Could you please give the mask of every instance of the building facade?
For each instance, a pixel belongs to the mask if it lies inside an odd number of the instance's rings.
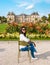
[[[11,23],[12,22],[34,22],[35,24],[36,20],[38,21],[40,18],[38,13],[33,13],[29,15],[24,14],[16,15],[12,12],[9,12],[7,15],[7,21]]]

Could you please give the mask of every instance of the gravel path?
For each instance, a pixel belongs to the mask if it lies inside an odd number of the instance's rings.
[[[39,53],[41,54],[36,54],[35,56],[39,58],[36,60],[32,60],[31,58],[31,63],[29,63],[29,59],[27,53],[28,52],[21,52],[20,62],[19,64],[17,60],[18,50],[18,42],[16,41],[0,41],[0,65],[50,65],[50,41],[34,41],[36,44],[36,48],[38,52]]]

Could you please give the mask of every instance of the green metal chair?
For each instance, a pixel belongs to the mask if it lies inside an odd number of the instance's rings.
[[[21,52],[20,49],[20,45],[24,46],[28,46],[28,52],[29,62],[31,62],[31,58],[30,54],[29,45],[27,42],[23,41],[18,41],[18,62],[19,64],[20,52]]]

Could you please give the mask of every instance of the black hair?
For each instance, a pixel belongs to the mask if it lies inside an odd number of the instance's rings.
[[[26,36],[26,32],[24,33],[22,31],[23,27],[26,31],[26,28],[27,27],[23,26],[20,28],[20,34],[24,34],[24,36]]]

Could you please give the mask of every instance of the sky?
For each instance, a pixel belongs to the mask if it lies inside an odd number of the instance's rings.
[[[0,0],[0,16],[7,16],[8,12],[13,12],[17,15],[24,13],[26,14],[30,14],[34,12],[38,12],[40,16],[44,16],[43,15],[47,16],[50,12],[50,0]]]

